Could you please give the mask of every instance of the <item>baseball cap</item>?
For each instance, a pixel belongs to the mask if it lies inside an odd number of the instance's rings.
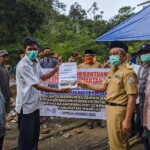
[[[128,46],[124,43],[121,41],[112,41],[110,45],[110,49],[115,48],[121,48],[126,52],[128,52]]]
[[[137,53],[144,51],[150,51],[150,44],[145,44],[141,45],[139,51],[138,49]]]
[[[8,52],[5,50],[0,50],[0,56],[7,55],[8,55]]]

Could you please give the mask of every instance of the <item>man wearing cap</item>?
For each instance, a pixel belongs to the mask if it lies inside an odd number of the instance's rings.
[[[149,114],[147,110],[148,110],[146,106],[146,105],[148,106],[147,100],[145,103],[146,96],[145,95],[146,86],[148,83],[147,79],[150,73],[150,44],[142,44],[140,48],[138,52],[137,52],[139,56],[142,63],[139,69],[138,75],[139,85],[139,97],[141,112],[141,119],[145,128],[144,129],[144,146],[146,150],[150,149],[149,142],[150,144],[150,141],[148,141],[147,130],[148,132],[147,128],[149,123],[147,120],[147,114],[149,118]]]
[[[11,96],[9,86],[9,76],[7,71],[5,67],[5,65],[7,62],[9,58],[8,52],[5,50],[0,50],[0,88],[1,94],[0,103],[1,107],[0,108],[4,108],[1,106],[5,105],[5,109],[7,114],[10,110],[10,98]],[[2,149],[3,142],[5,133],[4,127],[5,117],[5,113],[4,109],[1,110],[0,119],[0,149]],[[4,102],[5,100],[5,104]]]
[[[137,135],[137,141],[140,142],[141,142],[143,138],[142,136],[143,130],[143,126],[142,124],[140,115],[141,115],[140,111],[139,102],[139,97],[137,97],[136,102],[136,120],[135,117],[135,113],[133,114],[131,122],[131,129],[129,134],[129,138],[131,138],[136,135]],[[137,76],[138,74],[140,65],[135,64],[132,62],[132,58],[131,54],[127,53],[127,59],[128,63],[132,66],[132,68],[136,74]]]
[[[6,112],[8,113],[10,110],[10,101],[11,93],[9,87],[9,75],[6,68],[5,69],[5,64],[8,62],[9,56],[8,52],[5,50],[0,50],[0,87],[2,91],[2,93],[6,101]]]
[[[88,88],[96,91],[107,92],[106,99],[106,110],[107,126],[110,149],[111,150],[125,150],[129,149],[129,147],[127,139],[127,135],[131,127],[131,120],[135,107],[136,98],[138,93],[137,86],[137,77],[132,68],[127,62],[126,58],[127,60],[126,54],[128,50],[128,47],[123,42],[116,41],[112,42],[111,41],[109,56],[109,60],[112,66],[113,66],[110,70],[107,77],[104,82],[103,85],[96,85],[87,83],[84,81],[80,81],[79,80],[78,85],[84,86]]]
[[[101,68],[101,64],[98,62],[93,60],[93,51],[89,49],[87,49],[86,51],[85,49],[84,59],[84,63],[79,64],[78,67],[79,68]],[[87,125],[89,129],[92,129],[93,128],[94,120],[89,119],[87,122]],[[102,123],[101,122],[100,120],[100,126],[104,127]]]
[[[86,51],[85,49],[84,58],[84,63],[79,64],[78,67],[79,68],[101,68],[101,64],[99,62],[95,61],[93,61],[93,51],[89,49],[87,49]]]

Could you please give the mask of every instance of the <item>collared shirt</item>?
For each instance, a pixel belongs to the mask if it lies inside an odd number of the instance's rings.
[[[119,103],[117,104],[127,105],[128,99],[128,95],[131,94],[136,94],[138,93],[137,88],[137,77],[134,71],[133,71],[131,66],[125,62],[116,67],[112,67],[107,77],[104,82],[104,85],[107,86],[107,91],[106,100],[110,102]]]
[[[0,65],[0,88],[3,95],[5,99],[6,100],[10,100],[10,96],[9,81],[9,76],[7,71],[5,67],[6,66]]]
[[[101,68],[101,64],[100,63],[96,61],[96,62],[91,63],[93,64],[89,64],[85,63],[85,62],[78,65],[78,68]]]
[[[42,68],[55,68],[58,63],[58,60],[55,58],[50,58],[44,57],[46,58],[40,59],[40,64]]]
[[[140,65],[138,65],[133,63],[131,64],[132,68],[136,74],[137,76],[139,69]]]
[[[131,64],[132,68],[136,74],[137,76],[138,74],[138,70],[139,72],[140,65],[138,65],[133,63]],[[139,95],[136,100],[136,104],[139,104]]]
[[[147,80],[147,78],[149,74],[150,68],[150,64],[144,64],[140,66],[138,74],[139,86],[139,102],[141,106],[143,106],[145,98],[145,92]]]
[[[16,71],[16,79],[17,89],[16,106],[16,110],[19,114],[21,110],[22,107],[23,111],[23,114],[28,114],[33,112],[41,107],[40,97],[39,92],[33,85],[38,84],[41,82],[40,77],[44,74],[40,65],[38,61],[36,61],[34,62],[29,59],[27,55],[25,55],[25,57],[18,63]]]
[[[145,96],[144,105],[143,112],[143,125],[145,128],[146,126],[149,131],[150,129],[150,72],[147,78],[147,84],[146,82]]]

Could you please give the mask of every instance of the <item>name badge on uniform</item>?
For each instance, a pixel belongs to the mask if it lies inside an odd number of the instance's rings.
[[[133,83],[135,81],[133,77],[129,77],[128,81],[129,83]]]
[[[120,75],[115,75],[114,78],[120,79],[121,78]]]

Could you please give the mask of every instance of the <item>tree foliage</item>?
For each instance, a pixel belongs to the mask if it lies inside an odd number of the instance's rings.
[[[99,9],[97,4],[95,1],[92,5],[88,10],[89,11],[84,10],[80,4],[76,2],[70,7],[69,14],[65,16],[66,5],[58,0],[5,0],[0,3],[0,49],[8,49],[13,56],[12,58],[16,60],[17,51],[22,48],[22,39],[26,36],[30,35],[36,37],[40,44],[41,51],[45,47],[51,47],[52,51],[55,51],[64,56],[63,57],[64,61],[67,61],[69,56],[71,52],[75,51],[79,52],[83,54],[85,49],[89,48],[93,49],[95,53],[98,57],[101,62],[107,60],[108,54],[108,43],[95,43],[94,39],[103,34],[129,17],[133,14],[134,9],[129,6],[126,6],[119,9],[118,14],[113,17],[109,20],[104,20],[103,17],[104,12]],[[133,47],[129,49],[133,52],[138,49],[137,48],[136,44],[130,43],[128,44]],[[140,45],[140,43],[137,44]]]

